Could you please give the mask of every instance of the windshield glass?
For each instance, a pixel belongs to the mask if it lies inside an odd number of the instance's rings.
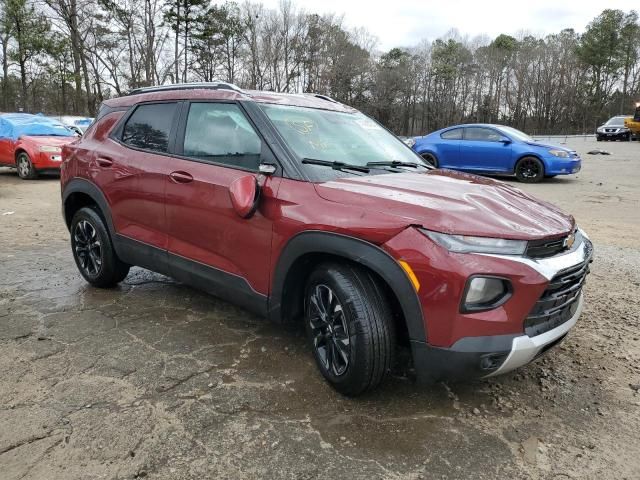
[[[267,104],[262,107],[277,129],[300,160],[306,158],[364,166],[371,162],[383,162],[394,161],[424,164],[421,158],[411,150],[400,140],[362,113],[347,113],[310,108]],[[324,167],[312,165],[311,168],[319,169]],[[375,173],[382,173],[377,168]]]
[[[533,142],[534,140],[533,138],[521,131],[511,127],[503,126],[499,128],[506,134],[511,137],[513,137],[521,141],[529,142]]]
[[[611,126],[624,126],[624,117],[613,117],[606,122],[606,125]]]

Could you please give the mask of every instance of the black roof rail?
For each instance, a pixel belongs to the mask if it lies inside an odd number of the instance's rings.
[[[305,95],[309,95],[317,98],[335,103],[341,103],[336,100],[326,95],[314,93],[308,93]]]
[[[154,86],[136,88],[130,91],[127,95],[132,95],[146,93],[157,92],[178,90],[201,89],[224,90],[231,90],[243,94],[248,95],[248,93],[232,83],[220,81],[214,81],[212,82],[198,82],[174,84]]]

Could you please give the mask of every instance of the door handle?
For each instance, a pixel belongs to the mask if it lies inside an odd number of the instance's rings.
[[[109,158],[105,157],[98,157],[96,160],[97,164],[101,167],[107,168],[112,166],[113,162],[113,160]]]
[[[193,181],[193,177],[188,173],[183,171],[174,171],[169,174],[170,177],[174,182],[179,183],[189,183]]]

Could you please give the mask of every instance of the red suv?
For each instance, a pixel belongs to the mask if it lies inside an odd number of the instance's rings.
[[[81,139],[64,147],[61,180],[64,219],[70,230],[73,255],[82,276],[96,287],[111,287],[125,278],[132,264],[166,274],[277,321],[303,321],[319,370],[332,386],[346,395],[357,395],[378,385],[390,371],[398,345],[409,345],[417,378],[430,381],[491,376],[504,373],[530,362],[561,341],[577,321],[583,304],[581,291],[592,255],[592,244],[569,215],[506,184],[468,174],[432,168],[396,137],[362,113],[321,95],[245,91],[225,82],[144,88],[120,98],[104,101],[96,120]]]

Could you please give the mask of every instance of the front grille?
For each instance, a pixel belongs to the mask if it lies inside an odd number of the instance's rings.
[[[535,305],[525,321],[525,333],[531,337],[541,334],[559,326],[570,319],[578,309],[578,300],[589,269],[589,255],[587,260],[580,264],[562,271],[552,278],[547,288]]]
[[[551,240],[546,239],[540,240],[533,240],[528,242],[526,253],[527,256],[533,258],[544,258],[553,256],[560,253],[566,249],[565,241],[567,237],[565,236],[560,238]]]

